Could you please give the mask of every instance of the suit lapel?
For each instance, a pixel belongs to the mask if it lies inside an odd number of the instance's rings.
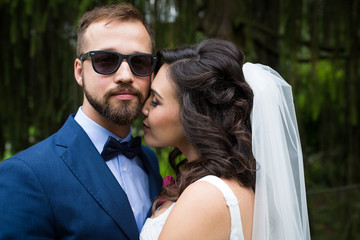
[[[98,203],[108,213],[127,236],[131,239],[137,239],[139,234],[134,216],[126,194],[118,183],[113,175],[91,141],[83,130],[75,121],[71,115],[68,120],[58,134],[57,145],[65,148],[61,151],[60,156],[75,176],[88,192]]]
[[[144,167],[147,169],[149,182],[150,194],[150,198],[152,202],[157,198],[161,189],[162,183],[162,179],[160,173],[159,174],[158,160],[154,152],[148,147],[143,145],[142,148],[141,157],[143,160]]]

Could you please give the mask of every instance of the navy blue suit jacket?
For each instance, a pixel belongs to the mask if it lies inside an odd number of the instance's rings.
[[[0,239],[38,240],[43,239],[92,239],[101,240],[112,239],[116,240],[129,239],[139,239],[139,232],[127,196],[85,132],[77,123],[71,115],[62,128],[56,133],[40,143],[6,160],[0,164]],[[154,152],[146,146],[142,146],[142,157],[149,179],[150,196],[153,201],[160,191],[162,181],[159,172],[158,161]]]

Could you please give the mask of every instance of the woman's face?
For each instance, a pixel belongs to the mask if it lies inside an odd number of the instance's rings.
[[[165,63],[160,69],[151,84],[151,94],[144,106],[142,111],[146,118],[143,120],[143,128],[145,132],[144,139],[149,146],[156,147],[161,147],[172,146],[181,149],[183,145],[187,143],[184,133],[183,127],[180,118],[180,109],[179,102],[176,96],[174,85],[169,76],[168,72],[169,66]]]

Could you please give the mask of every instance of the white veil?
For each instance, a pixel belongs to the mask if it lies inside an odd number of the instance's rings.
[[[253,153],[257,162],[256,184],[255,191],[255,203],[252,240],[306,240],[310,239],[310,234],[306,198],[302,152],[292,95],[291,86],[275,71],[269,67],[259,64],[246,63],[243,67],[244,76],[254,93],[254,103],[251,115]]]

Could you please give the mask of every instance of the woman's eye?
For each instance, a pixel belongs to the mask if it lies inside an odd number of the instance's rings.
[[[157,97],[152,97],[154,98],[150,101],[150,105],[156,107],[159,103],[157,99],[155,98]]]

